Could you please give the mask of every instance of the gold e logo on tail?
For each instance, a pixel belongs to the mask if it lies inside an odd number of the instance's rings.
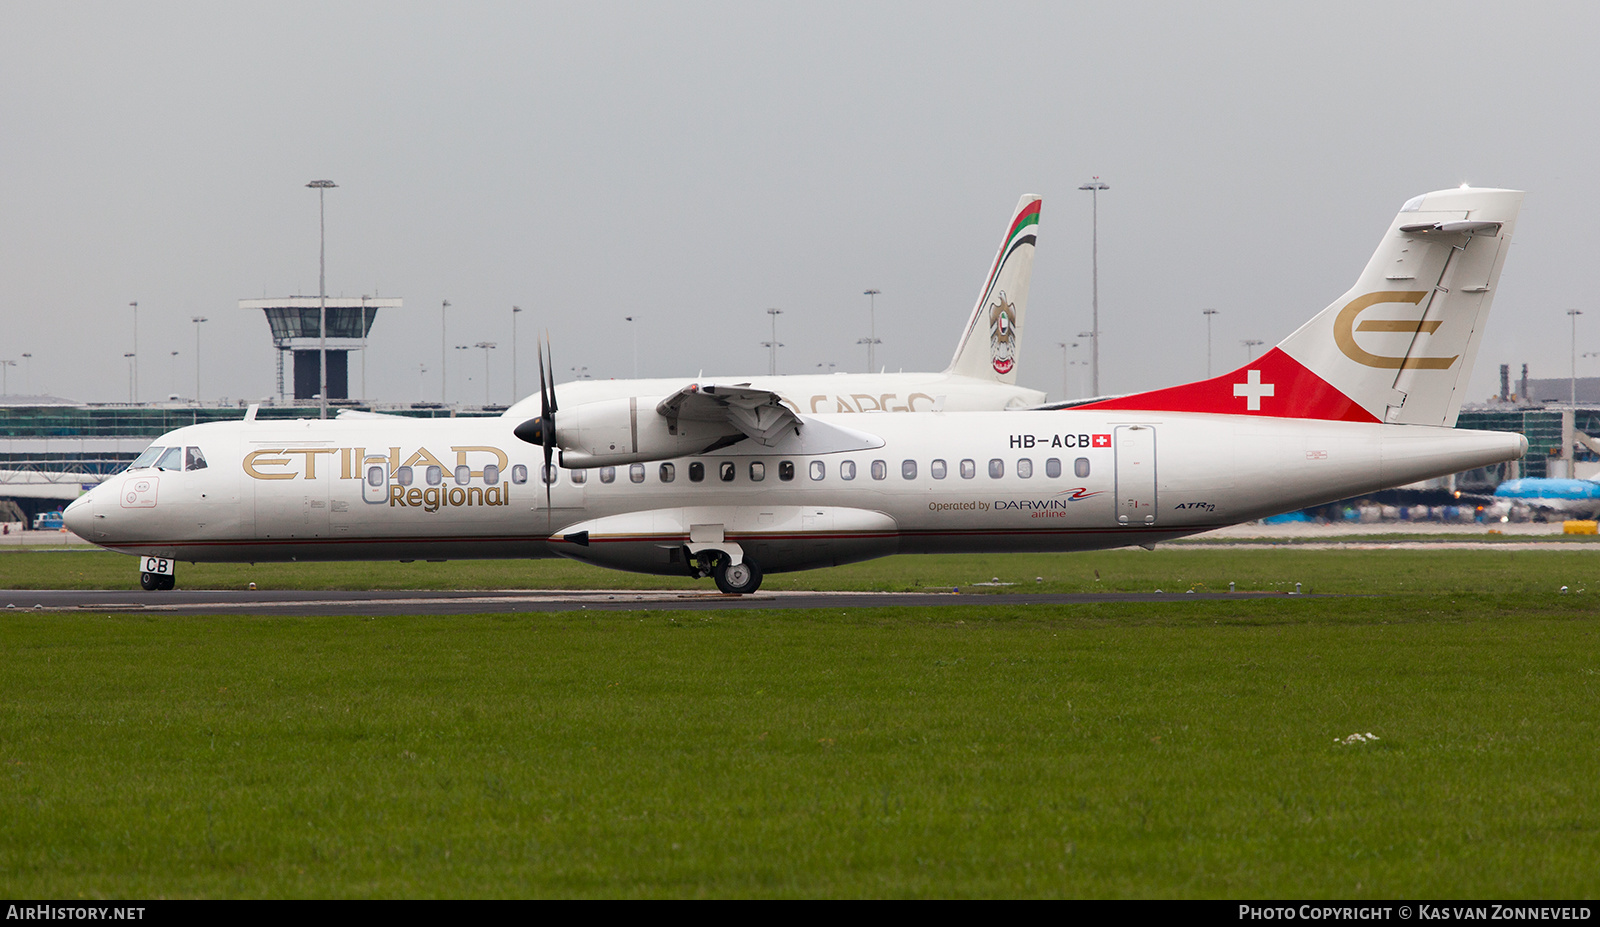
[[[991,332],[991,348],[992,366],[996,373],[1004,375],[1012,371],[1015,360],[1017,334],[1014,304],[1006,300],[1005,292],[1000,291],[995,302],[991,303],[989,313],[989,321]]]
[[[1409,369],[1442,370],[1452,367],[1461,355],[1442,357],[1421,357],[1377,355],[1363,349],[1355,342],[1354,333],[1360,331],[1395,333],[1432,334],[1442,323],[1437,320],[1366,320],[1355,326],[1355,319],[1365,310],[1375,305],[1387,303],[1405,303],[1415,305],[1428,295],[1426,291],[1378,291],[1355,299],[1340,310],[1334,322],[1334,339],[1340,350],[1353,361],[1366,366],[1383,369]]]

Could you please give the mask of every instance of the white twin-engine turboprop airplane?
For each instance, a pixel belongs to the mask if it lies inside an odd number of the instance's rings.
[[[1023,194],[1011,216],[949,366],[941,372],[792,375],[701,378],[701,382],[734,383],[777,394],[782,403],[799,414],[867,412],[984,411],[1033,407],[1045,403],[1046,393],[1017,385],[1017,362],[1026,311],[1042,198]],[[562,402],[571,407],[593,402],[672,394],[686,384],[684,379],[576,380],[558,386]],[[540,398],[532,395],[515,404],[503,414],[519,422],[538,414]]]
[[[713,577],[724,592],[752,593],[766,572],[797,570],[910,552],[1068,551],[1154,543],[1306,506],[1516,458],[1527,448],[1521,435],[1453,429],[1523,195],[1517,191],[1461,188],[1426,194],[1406,203],[1353,288],[1258,360],[1221,377],[1061,410],[865,416],[798,412],[755,386],[693,385],[662,395],[573,404],[542,386],[540,415],[530,419],[247,421],[186,426],[162,437],[130,468],[67,507],[70,529],[107,548],[140,555],[143,586],[171,589],[174,560],[223,561],[566,557],[628,571]]]

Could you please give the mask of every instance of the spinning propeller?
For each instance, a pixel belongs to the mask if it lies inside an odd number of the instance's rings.
[[[543,448],[543,466],[538,477],[545,484],[547,499],[547,521],[551,518],[551,476],[555,446],[555,416],[558,409],[554,388],[554,369],[548,339],[539,346],[539,361],[541,412],[539,416],[522,423],[514,429],[514,436],[526,442],[539,445]]]

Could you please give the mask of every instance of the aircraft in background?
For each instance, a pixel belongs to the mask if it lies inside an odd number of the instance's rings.
[[[1581,479],[1549,478],[1534,478],[1530,477],[1505,481],[1495,488],[1491,503],[1505,505],[1507,513],[1520,506],[1548,517],[1553,516],[1569,519],[1591,519],[1600,514],[1600,482]]]
[[[76,500],[64,512],[70,530],[106,548],[139,555],[142,586],[172,588],[176,561],[248,561],[563,557],[634,572],[712,577],[725,593],[754,593],[766,573],[828,566],[899,553],[1087,550],[1157,542],[1520,457],[1528,445],[1522,435],[1453,429],[1522,199],[1518,191],[1462,188],[1418,196],[1404,205],[1353,288],[1261,357],[1221,377],[1056,411],[962,412],[867,416],[795,411],[775,390],[692,383],[669,393],[577,403],[542,382],[537,417],[495,419],[246,421],[188,426],[163,435],[130,469]]]
[[[1046,393],[1016,385],[1017,371],[1042,199],[1035,195],[1023,195],[1015,208],[949,365],[943,372],[752,376],[695,378],[699,383],[733,383],[775,393],[792,411],[802,414],[869,412],[977,411],[1024,408],[1043,404]],[[583,403],[672,394],[692,381],[683,377],[649,379],[575,380],[557,386],[563,402],[574,407]],[[540,397],[529,396],[510,407],[503,416],[520,422],[538,413]]]

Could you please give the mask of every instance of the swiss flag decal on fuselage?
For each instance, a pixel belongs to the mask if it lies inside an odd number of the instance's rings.
[[[1188,412],[1254,415],[1282,418],[1301,418],[1376,423],[1376,418],[1336,388],[1278,348],[1274,348],[1256,361],[1222,376],[1173,387],[1073,407],[1073,411],[1092,409]]]

